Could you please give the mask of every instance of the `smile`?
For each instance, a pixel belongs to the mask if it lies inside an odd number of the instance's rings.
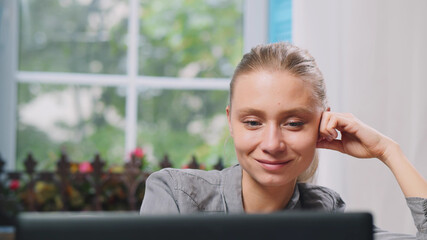
[[[289,164],[292,160],[276,162],[263,160],[255,159],[265,170],[270,171],[275,171],[279,170],[283,167]]]

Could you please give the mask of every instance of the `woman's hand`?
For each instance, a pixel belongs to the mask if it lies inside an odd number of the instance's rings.
[[[393,173],[403,192],[406,197],[418,197],[427,198],[427,182],[412,165],[403,153],[398,144],[391,139],[383,135],[377,131],[358,120],[352,114],[328,112],[323,112],[319,128],[319,140],[317,144],[318,148],[332,149],[359,158],[377,158],[384,162],[390,169]],[[336,139],[338,136],[337,130],[341,132],[341,139]]]
[[[317,144],[317,148],[323,148],[335,150],[359,158],[378,158],[383,161],[386,159],[386,155],[389,151],[390,148],[397,144],[393,140],[383,135],[374,129],[366,125],[349,113],[337,113],[327,111],[329,112],[323,112],[319,128],[319,140]],[[341,132],[341,139],[336,139],[338,136],[337,130]]]

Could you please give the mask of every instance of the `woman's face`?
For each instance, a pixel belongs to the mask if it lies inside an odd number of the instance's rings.
[[[227,114],[231,136],[233,137],[238,160],[243,169],[243,178],[248,177],[263,186],[275,187],[295,182],[297,178],[312,163],[318,137],[318,129],[321,116],[321,109],[313,97],[311,86],[299,78],[282,71],[271,72],[267,71],[257,71],[239,76],[236,80],[231,101],[231,106],[227,107]]]

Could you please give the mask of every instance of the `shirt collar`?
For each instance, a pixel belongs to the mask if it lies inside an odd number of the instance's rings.
[[[226,212],[231,213],[244,213],[242,197],[242,189],[241,185],[242,181],[242,170],[241,165],[237,164],[233,166],[222,171],[222,182],[221,191],[225,198],[226,206],[227,209]],[[284,209],[287,210],[295,210],[301,208],[300,195],[298,184],[295,184],[294,192],[290,200]]]
[[[290,200],[284,209],[287,210],[293,210],[301,208],[300,197],[300,193],[299,189],[298,184],[296,184],[294,190],[294,192]]]

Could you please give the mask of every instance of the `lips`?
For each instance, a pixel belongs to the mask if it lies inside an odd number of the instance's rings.
[[[279,170],[290,163],[293,160],[281,161],[269,161],[265,160],[255,159],[265,170],[270,171],[275,171]]]

